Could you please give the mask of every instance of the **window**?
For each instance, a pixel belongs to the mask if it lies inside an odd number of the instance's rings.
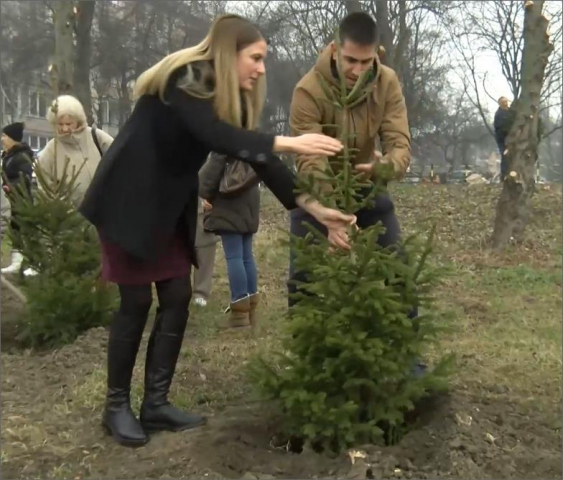
[[[109,101],[107,100],[101,100],[100,103],[100,114],[101,118],[99,120],[100,124],[103,125],[107,125],[109,122],[110,113],[109,110]]]
[[[30,92],[29,103],[29,114],[33,116],[38,116],[38,96],[36,92]]]
[[[18,90],[14,90],[11,96],[9,97],[2,93],[3,109],[4,114],[12,113],[16,115],[19,113],[20,105],[20,95]]]
[[[26,135],[28,134],[24,135],[23,141],[29,145],[32,149],[36,150],[40,150],[44,148],[49,140],[49,138],[47,137],[35,135]]]
[[[119,125],[119,105],[117,101],[111,101],[110,103],[109,116],[109,124],[115,126]]]
[[[29,97],[29,115],[39,117],[46,117],[46,108],[47,108],[45,96],[41,93],[31,91]]]
[[[43,94],[39,94],[39,116],[43,118],[47,117],[46,116],[47,108],[46,99],[44,95]]]

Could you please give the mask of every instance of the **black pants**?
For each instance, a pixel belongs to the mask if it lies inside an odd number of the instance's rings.
[[[381,222],[385,228],[385,232],[377,238],[377,243],[384,248],[391,248],[395,245],[399,246],[401,235],[400,227],[394,211],[394,206],[390,198],[386,196],[380,196],[377,200],[374,208],[369,208],[363,209],[357,212],[357,224],[360,229],[365,229],[376,224],[376,223]],[[295,209],[290,212],[290,230],[293,235],[303,238],[309,231],[305,225],[305,221],[310,224],[321,232],[326,236],[327,232],[326,228],[318,222],[310,215],[301,209]],[[288,290],[289,296],[288,303],[290,307],[295,304],[295,299],[292,298],[291,294],[296,292],[297,288],[293,281],[305,282],[307,277],[307,273],[303,271],[297,271],[294,264],[295,260],[294,252],[290,251],[290,260]],[[416,317],[416,312],[412,312],[412,318]]]

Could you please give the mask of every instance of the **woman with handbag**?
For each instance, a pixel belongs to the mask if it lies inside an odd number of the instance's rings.
[[[200,183],[200,197],[207,201],[211,206],[204,218],[204,230],[220,236],[226,260],[231,297],[228,320],[220,324],[220,328],[256,327],[256,307],[258,303],[257,278],[257,271],[253,253],[253,236],[258,231],[260,202],[259,179],[250,165],[213,152],[199,173]]]

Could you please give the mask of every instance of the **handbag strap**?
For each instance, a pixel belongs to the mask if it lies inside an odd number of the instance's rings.
[[[103,154],[99,141],[98,137],[96,133],[96,127],[94,126],[91,127],[91,132],[94,143],[96,147],[99,152],[101,158],[103,155]]]

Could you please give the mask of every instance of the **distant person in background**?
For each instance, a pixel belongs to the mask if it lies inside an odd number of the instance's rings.
[[[31,188],[34,154],[31,148],[27,144],[22,142],[24,129],[24,124],[20,122],[16,122],[3,127],[1,140],[3,149],[2,156],[2,189],[9,201],[11,210],[10,215],[10,228],[18,232],[19,228],[15,206],[17,199],[14,193],[16,188],[22,187],[31,197]],[[0,271],[3,273],[15,273],[19,272],[23,261],[23,257],[17,245],[12,245],[11,264]],[[26,269],[24,275],[32,275],[36,273],[31,269]]]
[[[495,137],[499,150],[501,158],[500,176],[502,182],[508,173],[508,159],[504,152],[506,151],[506,139],[509,133],[515,118],[514,110],[510,108],[510,104],[508,98],[503,96],[498,99],[498,103],[499,107],[495,113],[494,124]]]
[[[50,108],[47,114],[47,119],[57,132],[57,136],[49,141],[39,156],[39,165],[51,175],[61,176],[67,156],[70,160],[67,172],[70,177],[73,168],[79,173],[77,178],[75,194],[76,204],[80,203],[92,179],[103,154],[108,150],[113,141],[112,137],[102,130],[89,128],[83,106],[77,98],[69,95],[62,95],[57,98],[58,108],[56,113]],[[56,159],[55,156],[55,144],[56,146]]]
[[[198,306],[203,307],[207,306],[212,286],[212,282],[216,252],[216,246],[219,240],[217,236],[204,230],[203,223],[204,216],[212,207],[206,200],[200,200],[198,212],[198,220],[195,244],[195,248],[198,259],[198,267],[194,269],[193,280],[193,285],[194,303]]]

